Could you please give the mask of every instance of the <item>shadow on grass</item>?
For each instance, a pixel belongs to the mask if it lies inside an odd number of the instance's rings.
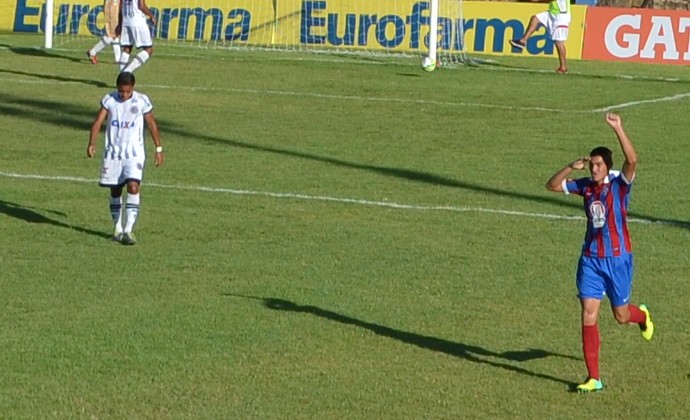
[[[178,124],[158,118],[159,126],[163,133],[168,133],[190,141],[205,142],[295,158],[319,162],[334,166],[369,172],[385,176],[421,183],[489,194],[519,200],[525,200],[579,210],[581,213],[582,205],[580,200],[567,200],[562,196],[549,196],[510,190],[444,177],[433,173],[403,168],[364,164],[326,156],[278,147],[261,145],[245,141],[208,135],[186,129]],[[0,112],[19,118],[23,118],[33,122],[38,121],[79,129],[88,130],[97,111],[94,106],[93,112],[74,104],[20,97],[0,92]],[[640,214],[635,212],[629,212],[628,216],[649,222],[690,229],[690,222]]]
[[[275,147],[263,146],[232,139],[226,139],[192,132],[172,126],[167,131],[183,138],[200,140],[235,147],[253,150],[321,162],[337,166],[372,172],[380,175],[433,185],[467,190],[499,196],[522,200],[526,200],[581,210],[583,204],[578,200],[568,200],[555,196],[545,196],[496,188],[440,176],[433,173],[401,168],[371,165],[367,165],[329,157]],[[628,212],[628,217],[637,218],[649,222],[690,229],[690,222],[656,217],[644,215],[633,212]],[[159,123],[159,127],[164,125]]]
[[[46,80],[53,80],[58,82],[69,83],[73,83],[89,85],[101,88],[106,88],[112,86],[104,82],[96,80],[74,78],[52,74],[43,74],[20,71],[15,70],[3,69],[0,68],[0,73],[5,73],[18,75],[23,76],[33,77]]]
[[[273,298],[265,298],[225,293],[224,296],[247,298],[262,301],[266,308],[278,311],[308,314],[332,321],[365,329],[384,337],[393,339],[428,350],[435,351],[476,363],[483,364],[532,377],[543,379],[566,385],[570,391],[576,386],[573,382],[546,374],[535,372],[507,363],[512,362],[522,362],[549,357],[559,357],[574,360],[581,360],[572,356],[560,354],[541,349],[529,349],[516,351],[494,352],[479,346],[470,345],[395,329],[377,324],[368,322],[314,306],[299,305],[288,300]],[[508,362],[491,360],[487,358],[501,359]]]
[[[47,58],[54,58],[67,60],[72,62],[76,62],[87,61],[84,59],[76,58],[72,56],[59,54],[52,50],[48,50],[43,48],[31,47],[20,47],[14,46],[7,44],[0,44],[0,47],[6,48],[13,53],[19,55],[36,57]]]
[[[77,105],[73,103],[56,101],[45,99],[22,97],[0,92],[0,112],[5,115],[27,120],[32,124],[36,122],[41,122],[51,124],[58,127],[62,127],[85,131],[84,138],[88,140],[88,131],[98,111],[98,102],[93,102],[97,105],[87,109],[86,107]],[[0,73],[4,71],[0,68]]]
[[[0,200],[0,214],[5,214],[16,219],[35,224],[47,224],[58,227],[71,229],[81,233],[84,233],[103,238],[110,238],[110,235],[106,233],[64,223],[47,217],[35,210],[37,209],[11,202]],[[64,213],[52,211],[47,211],[51,213],[64,216]]]

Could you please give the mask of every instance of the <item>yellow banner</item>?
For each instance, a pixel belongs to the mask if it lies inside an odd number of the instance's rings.
[[[383,50],[405,52],[422,52],[428,50],[430,13],[428,1],[403,0],[393,1],[348,0],[197,0],[149,0],[148,5],[157,18],[157,26],[151,28],[155,38],[165,40],[219,41],[242,45],[270,45],[281,46],[300,45],[304,47],[339,48],[358,50]],[[438,42],[440,51],[459,51],[463,49],[471,53],[512,54],[508,40],[523,35],[531,15],[547,10],[547,4],[531,4],[481,1],[457,2],[440,1]],[[56,34],[102,35],[105,25],[102,0],[55,0],[54,23]],[[0,14],[0,29],[18,32],[43,32],[44,0],[11,0],[14,7],[9,14]],[[586,6],[573,6],[569,38],[567,44],[569,58],[581,58]],[[535,55],[555,55],[554,46],[543,29],[539,29],[530,39],[524,54]]]

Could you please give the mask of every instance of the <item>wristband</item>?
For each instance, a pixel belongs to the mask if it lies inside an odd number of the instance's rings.
[[[158,153],[162,153],[163,151],[163,147],[161,146],[157,146],[155,150],[157,154]]]

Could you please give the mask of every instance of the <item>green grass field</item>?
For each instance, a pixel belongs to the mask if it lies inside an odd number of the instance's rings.
[[[162,168],[146,168],[136,247],[112,243],[106,190],[97,186],[101,160],[85,158],[88,131],[103,95],[112,89],[117,72],[110,49],[102,51],[97,67],[85,62],[86,43],[42,51],[40,38],[0,34],[0,291],[0,418],[315,418],[685,418],[690,410],[687,306],[690,238],[687,106],[690,87],[688,68],[572,61],[570,75],[555,75],[556,59],[493,57],[489,63],[423,73],[418,58],[346,56],[282,52],[215,50],[161,46],[137,73],[137,88],[152,98],[168,160]],[[622,158],[613,133],[603,121],[603,109],[618,110],[641,158],[630,209],[637,268],[633,301],[650,305],[658,331],[652,343],[643,342],[636,326],[618,327],[607,308],[601,313],[603,394],[577,395],[569,390],[585,377],[574,276],[585,226],[579,199],[546,192],[543,184],[556,170],[600,144],[612,147],[617,168]]]

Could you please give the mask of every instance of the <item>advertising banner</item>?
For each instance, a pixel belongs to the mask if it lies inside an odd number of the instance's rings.
[[[586,28],[583,53],[583,58],[588,59],[674,64],[690,65],[690,12],[646,9],[631,9],[597,8],[589,8],[586,18]]]
[[[231,42],[235,45],[312,46],[323,48],[337,48],[415,52],[428,50],[430,13],[428,1],[403,0],[391,1],[350,0],[208,0],[147,0],[148,5],[157,18],[157,26],[151,28],[154,37],[161,40],[175,40]],[[439,13],[439,51],[459,51],[463,49],[470,53],[541,55],[550,56],[555,54],[554,46],[542,27],[532,36],[523,52],[513,51],[507,41],[523,34],[532,15],[546,10],[547,4],[536,4],[478,1],[463,2],[460,10],[459,3],[442,1]],[[54,17],[56,35],[102,35],[104,28],[102,0],[55,0]],[[10,14],[0,14],[0,29],[16,32],[38,33],[44,30],[44,0],[9,0],[14,7]],[[569,58],[580,58],[586,6],[572,6],[572,18],[567,46]]]
[[[482,1],[464,2],[464,13],[467,20],[465,40],[469,52],[473,52],[497,54],[509,54],[513,53],[511,48],[508,44],[508,40],[522,36],[526,29],[532,15],[546,11],[548,5],[544,3],[538,4]],[[569,35],[566,44],[568,58],[581,59],[585,17],[588,8],[585,6],[571,5],[572,18],[569,28]],[[556,56],[555,48],[553,43],[546,34],[545,28],[541,27],[529,39],[522,55],[541,56]]]
[[[267,31],[272,33],[275,20],[275,9],[272,0],[234,0],[224,3],[226,7],[219,7],[217,1],[211,0],[194,1],[192,6],[189,0],[148,0],[147,4],[157,19],[157,26],[151,29],[154,37],[160,39],[174,39],[216,41],[223,39],[230,41],[248,41],[250,33],[258,39],[265,39]],[[101,36],[104,30],[103,0],[54,0],[54,34],[59,35],[86,35]],[[44,4],[46,0],[9,0],[15,4],[11,14],[0,14],[0,30],[9,30],[13,32],[32,33],[43,32],[45,15]]]

